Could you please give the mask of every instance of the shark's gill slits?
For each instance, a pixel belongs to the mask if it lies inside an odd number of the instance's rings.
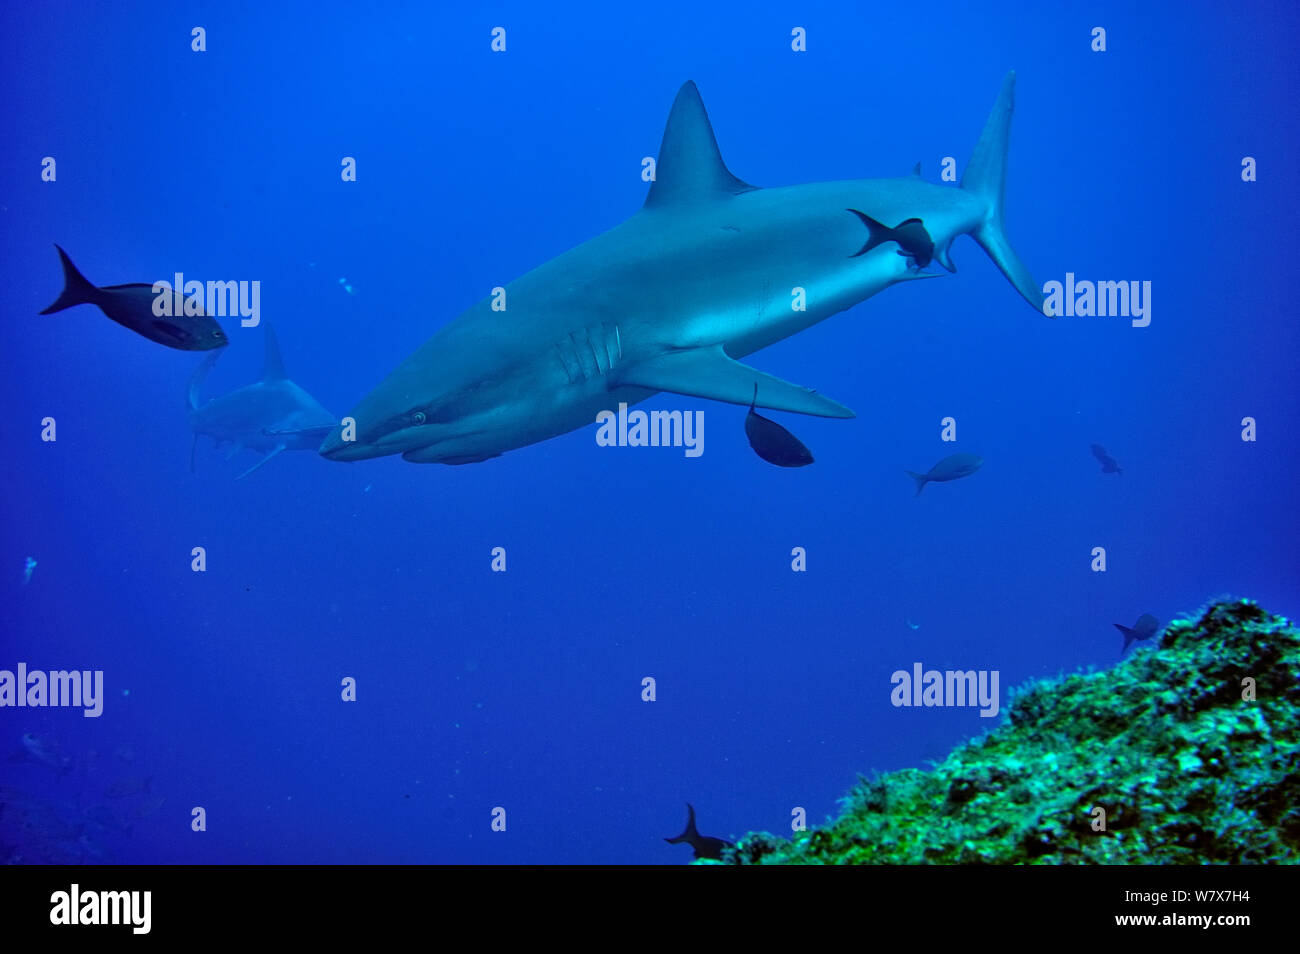
[[[586,327],[570,333],[566,338],[555,344],[557,357],[571,384],[578,384],[609,373],[618,364],[622,357],[621,335],[617,325],[603,322],[601,325]]]

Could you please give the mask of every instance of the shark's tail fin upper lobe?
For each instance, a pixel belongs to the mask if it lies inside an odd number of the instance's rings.
[[[927,474],[919,474],[909,471],[905,471],[916,483],[916,496],[919,496],[929,479]]]
[[[1003,204],[1007,153],[1011,120],[1014,109],[1015,71],[1010,71],[1004,79],[1000,93],[963,175],[960,185],[984,203],[986,217],[971,235],[985,250],[1020,294],[1038,310],[1042,310],[1044,295],[1028,269],[1018,257],[1005,234],[1003,223]]]
[[[82,275],[61,247],[56,244],[55,247],[59,254],[64,274],[65,287],[56,301],[39,313],[43,315],[57,312],[79,304],[95,302],[99,290]]]

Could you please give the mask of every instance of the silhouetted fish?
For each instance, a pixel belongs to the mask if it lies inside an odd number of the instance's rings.
[[[64,272],[65,288],[56,301],[39,314],[50,314],[84,303],[94,304],[112,320],[153,341],[178,350],[203,351],[223,347],[229,342],[218,321],[205,315],[194,299],[187,299],[177,290],[161,293],[172,295],[171,316],[159,316],[154,313],[154,303],[158,296],[151,284],[130,284],[96,287],[82,275],[61,247],[56,244]]]
[[[687,803],[688,811],[688,819],[685,831],[681,835],[664,840],[670,844],[687,843],[691,845],[694,850],[694,856],[697,860],[702,858],[720,860],[724,849],[735,846],[732,842],[709,836],[701,836],[696,829],[695,812],[694,807]]]
[[[919,495],[926,483],[933,481],[940,482],[949,481],[970,475],[980,468],[983,462],[982,457],[972,454],[954,454],[938,462],[925,475],[909,471],[904,471],[916,481],[917,489],[915,494]]]
[[[1123,472],[1114,458],[1109,455],[1103,446],[1095,443],[1091,445],[1092,454],[1102,465],[1102,472],[1122,474]]]
[[[1113,624],[1124,636],[1124,642],[1121,652],[1121,656],[1133,642],[1149,639],[1157,633],[1160,628],[1158,620],[1150,614],[1142,614],[1131,629],[1120,624]]]
[[[918,268],[925,268],[934,257],[934,243],[920,218],[908,218],[892,229],[856,209],[847,209],[862,220],[869,230],[869,237],[863,247],[853,257],[859,256],[882,244],[892,241],[899,245],[898,254],[912,258]]]
[[[21,738],[22,748],[10,758],[10,761],[26,761],[44,765],[57,771],[61,774],[68,771],[72,766],[71,759],[60,752],[57,744],[50,740],[32,733],[25,733]]]
[[[754,386],[754,396],[745,423],[745,431],[751,447],[760,458],[775,465],[785,467],[801,467],[815,462],[812,454],[797,438],[781,425],[756,413],[755,406],[757,389],[757,382]]]

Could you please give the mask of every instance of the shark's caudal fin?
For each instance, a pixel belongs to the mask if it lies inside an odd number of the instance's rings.
[[[732,175],[724,163],[702,100],[694,82],[688,80],[679,90],[669,115],[655,167],[655,177],[645,202],[646,209],[726,197],[757,189]]]
[[[905,471],[916,483],[916,496],[919,496],[928,480],[928,475],[915,473],[910,471]]]
[[[43,315],[57,312],[81,304],[94,302],[98,295],[98,289],[82,275],[61,247],[55,244],[63,268],[65,287],[56,301],[39,313]]]
[[[985,219],[971,235],[985,250],[1021,295],[1038,310],[1042,310],[1044,295],[1028,269],[1017,256],[1005,234],[1003,222],[1003,204],[1007,153],[1011,120],[1014,109],[1015,71],[1010,71],[1004,79],[1000,93],[963,175],[960,186],[982,201],[985,207]]]

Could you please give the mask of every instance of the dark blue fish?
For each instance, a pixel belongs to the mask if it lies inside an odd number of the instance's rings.
[[[1114,458],[1110,456],[1103,446],[1095,443],[1091,445],[1091,451],[1093,455],[1102,465],[1102,472],[1122,474],[1123,472]]]
[[[1152,614],[1142,614],[1131,629],[1120,624],[1113,624],[1124,636],[1124,642],[1121,652],[1121,656],[1133,642],[1147,640],[1156,635],[1160,628],[1158,620]]]
[[[732,842],[714,837],[700,835],[696,827],[695,812],[694,807],[687,802],[688,814],[688,819],[685,831],[681,835],[664,840],[670,844],[687,843],[691,845],[694,850],[695,859],[706,859],[721,860],[724,849],[735,846]]]
[[[880,245],[893,241],[899,245],[898,255],[912,258],[917,268],[925,268],[935,256],[934,243],[920,218],[908,218],[892,229],[856,209],[847,209],[859,217],[869,230],[868,240],[860,250],[851,257],[857,257]]]
[[[949,481],[970,475],[980,468],[983,462],[982,457],[972,454],[955,454],[945,458],[933,466],[928,473],[922,475],[907,470],[906,473],[916,481],[916,495],[920,494],[925,484],[932,481],[939,482]]]
[[[811,452],[791,433],[781,425],[756,413],[755,406],[758,386],[754,384],[754,396],[745,423],[745,431],[751,447],[760,458],[775,465],[785,467],[801,467],[815,462]]]
[[[155,316],[154,305],[159,293],[155,293],[152,284],[130,284],[96,287],[82,275],[61,247],[56,245],[63,267],[65,287],[56,301],[39,314],[50,314],[81,304],[95,304],[109,318],[148,339],[177,350],[204,351],[223,347],[229,343],[226,335],[217,321],[203,313],[201,307],[193,314],[198,303],[183,296],[179,290],[160,293],[172,295],[171,315]],[[189,306],[190,313],[186,312],[186,302],[192,302]]]

